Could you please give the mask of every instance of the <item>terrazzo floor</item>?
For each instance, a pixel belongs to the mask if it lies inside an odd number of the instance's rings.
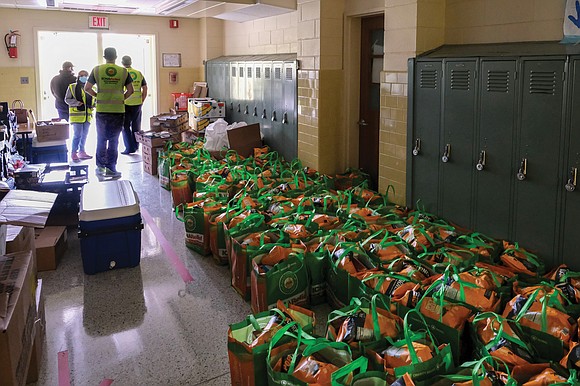
[[[100,385],[103,380],[113,380],[113,385],[193,385],[218,386],[230,384],[227,350],[227,325],[243,320],[250,311],[250,306],[231,288],[228,268],[216,265],[210,257],[202,257],[185,247],[183,224],[177,220],[171,210],[171,194],[160,187],[157,177],[143,172],[140,154],[127,156],[120,155],[118,168],[123,174],[122,178],[131,180],[141,202],[141,207],[145,208],[194,279],[186,284],[169,260],[149,225],[142,230],[141,263],[137,268],[113,270],[90,276],[83,273],[79,239],[75,229],[68,229],[68,249],[55,271],[40,272],[46,304],[46,340],[38,385],[59,385],[58,352],[68,351],[68,363],[71,385]],[[315,308],[318,321],[317,332],[322,334],[329,306],[320,306]],[[91,174],[91,184],[99,182]],[[94,161],[90,161],[91,171],[94,171]]]

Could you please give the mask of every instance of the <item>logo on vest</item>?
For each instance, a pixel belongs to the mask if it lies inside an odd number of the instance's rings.
[[[107,67],[105,71],[106,75],[107,75],[111,77],[116,75],[117,73],[117,69],[113,67]]]
[[[137,73],[133,72],[129,72],[130,75],[133,81],[135,81],[137,78]]]

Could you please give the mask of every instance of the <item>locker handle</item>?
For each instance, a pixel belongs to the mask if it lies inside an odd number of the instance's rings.
[[[276,112],[277,111],[273,111],[272,114],[272,119],[271,117],[272,122],[273,122],[277,121]]]
[[[234,110],[234,104],[232,101],[230,104],[230,110]]]
[[[442,162],[446,163],[449,161],[450,153],[450,148],[451,148],[450,144],[446,144],[444,152],[442,158],[441,157]]]
[[[522,159],[522,160],[516,176],[518,180],[522,181],[526,179],[527,175],[527,160],[526,158]]]
[[[247,104],[245,107],[244,114],[249,115],[249,107]]]
[[[263,112],[261,118],[263,119],[267,119],[267,114],[266,109],[263,109]]]
[[[570,178],[569,178],[565,187],[568,192],[572,192],[575,191],[577,184],[577,173],[578,169],[576,167],[572,167],[570,171]]]
[[[282,124],[287,124],[288,122],[288,116],[287,112],[284,112],[282,120]]]
[[[238,104],[237,112],[240,113],[241,113],[241,104]]]
[[[412,151],[413,156],[416,156],[420,154],[421,145],[421,141],[420,138],[417,138],[415,141],[415,146]]]
[[[484,170],[484,169],[486,162],[486,152],[481,150],[478,162],[476,165],[476,170],[480,171]]]
[[[257,117],[258,115],[257,111],[257,107],[254,107],[253,114],[254,117]]]

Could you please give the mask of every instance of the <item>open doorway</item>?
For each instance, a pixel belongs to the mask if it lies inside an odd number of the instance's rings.
[[[148,96],[143,106],[143,117],[149,117],[157,114],[157,73],[155,39],[154,35],[119,34],[95,32],[41,31],[37,31],[37,70],[38,104],[39,110],[37,114],[37,119],[50,119],[58,116],[54,104],[54,98],[50,91],[50,81],[60,70],[63,62],[70,61],[74,64],[75,74],[84,69],[90,72],[93,67],[104,62],[102,55],[104,47],[116,47],[118,55],[117,64],[121,66],[121,56],[128,55],[132,57],[133,67],[143,73],[148,85]],[[144,120],[145,128],[148,122]]]

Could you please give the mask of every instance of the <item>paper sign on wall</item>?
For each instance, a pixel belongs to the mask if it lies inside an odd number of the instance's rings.
[[[108,18],[107,16],[103,16],[89,15],[89,28],[94,29],[109,29],[109,23]]]
[[[563,26],[564,38],[561,43],[580,43],[580,0],[567,0],[566,3],[564,19]]]

